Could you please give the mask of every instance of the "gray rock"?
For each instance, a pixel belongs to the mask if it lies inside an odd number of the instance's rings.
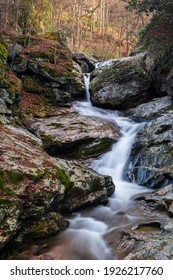
[[[169,72],[166,78],[165,86],[167,94],[173,97],[173,66],[170,72]]]
[[[22,237],[23,240],[28,239],[40,239],[47,238],[49,237],[57,234],[68,227],[69,223],[60,213],[51,212],[46,214],[41,219],[34,221],[34,223],[29,227],[27,227],[25,228],[23,234],[22,232],[23,238]]]
[[[49,212],[62,212],[60,213],[75,211],[87,206],[92,206],[100,204],[105,204],[108,202],[107,195],[114,191],[115,187],[111,178],[99,175],[87,167],[83,167],[75,162],[58,159],[49,156],[43,149],[41,141],[36,137],[25,129],[16,126],[0,124],[1,131],[0,138],[1,145],[0,162],[0,217],[1,221],[0,228],[0,248],[4,247],[22,227],[26,226],[26,219],[29,226],[27,233],[33,236],[43,237],[54,234],[58,231],[65,228],[67,224],[61,223],[62,219],[61,215],[52,213],[46,214]]]
[[[95,66],[92,62],[91,59],[88,58],[83,52],[79,51],[75,52],[73,52],[72,57],[75,62],[79,64],[81,68],[83,73],[88,73],[92,72],[95,68]]]
[[[5,90],[7,89],[0,89],[0,96],[1,100],[3,100],[7,107],[11,109],[13,104],[13,100],[10,98],[9,93]]]
[[[95,157],[101,154],[109,149],[114,142],[118,140],[120,133],[118,127],[114,127],[106,122],[100,120],[78,115],[78,114],[70,109],[68,112],[66,109],[65,115],[62,115],[45,119],[41,119],[36,121],[26,123],[26,125],[30,131],[34,132],[38,137],[42,139],[44,147],[49,154],[55,156],[61,155],[64,156],[77,159]]]
[[[173,123],[173,112],[171,107],[169,110],[159,117],[147,123],[143,129],[138,135],[136,142],[134,146],[130,157],[130,161],[128,169],[128,173],[130,180],[139,184],[154,188],[158,188],[169,184],[173,182],[173,155],[172,151],[173,141],[173,129],[172,131]]]
[[[12,113],[12,111],[8,109],[4,101],[4,99],[3,101],[0,97],[0,114],[2,114],[11,115]]]
[[[151,119],[159,116],[173,106],[173,102],[171,97],[169,96],[165,96],[167,97],[163,97],[155,99],[154,99],[147,103],[144,103],[136,107],[126,111],[127,114],[140,119],[151,120]]]
[[[27,64],[28,64],[27,60],[21,57],[17,57],[16,59],[15,57],[13,64],[12,69],[15,73],[22,74],[26,72],[27,70]]]
[[[143,56],[135,56],[128,59],[127,58],[114,65],[107,67],[91,81],[91,100],[94,105],[101,107],[113,109],[124,110],[129,108],[133,108],[151,99],[149,92],[151,80],[147,74],[142,66],[143,60]]]
[[[53,88],[45,89],[44,92],[45,92],[45,96],[50,100],[56,105],[61,106],[71,106],[70,102],[71,100],[71,95],[68,93],[64,91],[59,90],[59,89],[55,87]]]
[[[8,44],[8,59],[12,60],[22,52],[23,47],[20,45],[16,43],[17,44]]]

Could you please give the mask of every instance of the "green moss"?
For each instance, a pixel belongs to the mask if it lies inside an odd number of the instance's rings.
[[[33,225],[28,229],[27,228],[27,233],[30,234],[37,234],[43,231],[44,231],[44,230],[46,226],[46,222],[45,221],[42,221],[38,222]]]
[[[38,142],[35,140],[31,140],[31,143],[34,145],[38,145]]]
[[[22,81],[23,79],[23,87],[26,92],[35,93],[42,93],[43,89],[43,88],[40,83],[40,82],[37,78],[29,76],[23,76]]]
[[[68,48],[67,46],[66,37],[64,33],[60,31],[58,32],[53,32],[44,34],[44,38],[60,42],[66,47]]]
[[[71,182],[69,177],[66,173],[65,170],[60,168],[61,167],[56,167],[56,174],[59,179],[63,185],[64,185],[66,189],[68,189],[72,186],[72,182]]]
[[[104,69],[100,75],[99,75],[93,80],[94,82],[92,85],[92,87],[98,90],[102,87],[103,83],[109,83],[109,84],[113,82],[122,83],[124,83],[124,79],[126,81],[134,79],[134,75],[137,75],[139,79],[146,76],[146,73],[141,66],[142,60],[142,58],[138,58],[134,60],[124,61],[114,66],[107,67],[105,70]]]
[[[0,60],[3,62],[5,62],[6,58],[7,60],[8,53],[6,48],[1,42],[0,45]]]
[[[23,174],[14,172],[15,171],[6,171],[6,173],[9,179],[12,184],[17,185],[21,180],[22,182],[23,176]]]
[[[52,143],[52,141],[56,138],[52,135],[43,135],[44,141],[46,145]]]
[[[51,127],[58,128],[63,127],[63,124],[59,123],[51,123],[47,126],[53,126]]]
[[[39,168],[37,169],[33,168],[35,169],[30,169],[28,172],[29,176],[34,180],[39,181],[44,175],[46,171],[46,168]]]
[[[77,159],[86,158],[96,157],[102,154],[108,150],[110,148],[114,141],[113,139],[106,138],[103,138],[99,139],[88,139],[86,140],[81,144],[78,143],[76,147],[74,147],[72,152],[70,151],[68,155],[68,157]]]
[[[0,170],[0,189],[3,188],[5,182],[4,179],[4,174],[2,170]]]
[[[23,179],[23,174],[17,173],[13,171],[6,170],[0,169],[0,185],[1,191],[2,189],[5,193],[4,185],[9,183],[16,185]],[[7,188],[6,191],[8,192]]]
[[[8,198],[0,198],[0,203],[1,207],[4,206],[10,208],[8,207],[13,207],[14,206],[16,201],[14,199]]]

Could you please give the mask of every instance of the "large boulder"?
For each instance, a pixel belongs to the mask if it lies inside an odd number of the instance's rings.
[[[156,118],[148,122],[138,135],[130,157],[130,162],[128,168],[128,174],[131,181],[148,187],[155,188],[159,188],[167,185],[173,182],[173,154],[172,150],[173,140],[173,133],[172,129],[173,123],[173,113],[172,106],[167,106],[169,107],[160,110],[160,115]]]
[[[39,93],[43,92],[43,88],[52,88],[52,82],[59,90],[66,91],[71,94],[73,98],[80,98],[84,96],[85,92],[85,88],[83,80],[83,75],[81,69],[76,66],[73,62],[71,52],[67,45],[62,41],[60,37],[51,34],[47,34],[43,36],[36,36],[26,37],[22,36],[15,39],[19,44],[23,46],[20,52],[16,53],[13,60],[12,69],[18,75],[23,75],[27,76],[27,79],[24,76],[24,87],[30,89],[30,92]],[[28,85],[27,81],[30,79],[32,83]]]
[[[30,235],[32,233],[38,236],[54,234],[63,229],[69,224],[66,221],[57,223],[57,219],[57,215],[51,214],[51,226],[48,230],[46,219],[48,219],[48,213],[54,212],[61,213],[75,211],[84,207],[94,205],[103,204],[107,204],[107,195],[113,193],[115,188],[112,182],[111,178],[99,175],[93,171],[76,163],[53,158],[46,154],[43,150],[41,140],[23,128],[10,125],[0,125],[1,132],[0,137],[1,146],[0,151],[0,249],[7,243],[18,233],[20,229],[28,227],[28,232],[26,229],[24,233]],[[56,223],[57,227],[53,229],[53,219]],[[39,233],[35,234],[38,227]],[[60,219],[63,220],[60,214]]]
[[[94,78],[91,82],[91,100],[93,104],[100,107],[114,109],[123,110],[135,107],[142,103],[149,101],[152,97],[150,95],[150,90],[151,80],[150,78],[144,69],[143,64],[143,55],[139,55],[117,62],[107,67],[104,67],[104,70]]]
[[[68,157],[78,159],[84,159],[98,156],[107,151],[111,146],[114,142],[118,140],[121,134],[118,127],[113,126],[106,122],[101,120],[79,115],[71,109],[65,110],[66,111],[61,110],[61,115],[42,119],[24,121],[27,128],[35,134],[42,140],[45,150],[51,155],[55,156]]]

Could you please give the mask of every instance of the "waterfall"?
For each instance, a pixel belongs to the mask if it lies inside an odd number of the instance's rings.
[[[89,90],[90,80],[90,73],[85,73],[84,75],[84,79],[86,94],[86,101],[89,102],[90,102],[90,94]]]
[[[90,74],[85,74],[84,78],[86,89],[86,100],[84,101],[74,103],[74,108],[79,114],[103,119],[112,124],[118,125],[121,131],[121,136],[118,142],[113,145],[111,150],[92,162],[90,167],[97,172],[103,175],[107,175],[111,176],[116,187],[115,193],[111,197],[107,206],[98,206],[94,208],[85,210],[78,213],[73,214],[69,220],[70,222],[70,227],[56,237],[51,239],[51,245],[48,247],[46,252],[41,255],[42,259],[47,259],[47,257],[53,259],[72,259],[79,260],[86,259],[91,260],[118,259],[118,254],[113,253],[108,241],[112,237],[112,244],[118,236],[117,232],[125,227],[130,227],[142,218],[135,214],[130,210],[134,205],[133,197],[138,194],[149,191],[148,189],[133,183],[128,182],[124,178],[124,171],[137,133],[141,130],[145,123],[136,123],[126,117],[122,117],[121,113],[117,111],[102,109],[92,106],[90,99],[89,85],[90,83]]]
[[[116,187],[116,191],[110,199],[109,197],[109,202],[107,206],[98,206],[90,211],[88,211],[78,214],[74,214],[70,220],[70,225],[63,235],[64,244],[68,239],[68,252],[68,259],[71,254],[76,259],[111,259],[112,257],[111,249],[107,243],[105,236],[114,229],[117,229],[129,225],[139,218],[133,215],[128,212],[129,207],[132,203],[132,197],[137,194],[148,191],[149,190],[136,184],[128,182],[124,180],[124,169],[130,154],[131,149],[135,139],[136,135],[144,125],[144,123],[138,124],[126,117],[122,117],[120,113],[116,111],[102,109],[92,106],[90,99],[89,87],[90,79],[90,75],[85,73],[84,78],[86,89],[86,97],[87,101],[83,102],[77,102],[73,105],[75,109],[79,114],[83,115],[100,118],[119,126],[121,130],[122,135],[118,142],[112,146],[112,150],[103,155],[91,163],[90,167],[94,170],[103,175],[109,175],[111,176]],[[123,212],[123,218],[119,216],[120,211]]]

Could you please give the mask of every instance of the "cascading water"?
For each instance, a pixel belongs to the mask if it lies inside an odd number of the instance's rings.
[[[90,210],[83,211],[82,213],[74,214],[70,221],[70,226],[60,237],[60,241],[57,239],[57,250],[54,245],[54,258],[75,259],[104,259],[119,258],[115,254],[113,256],[106,237],[110,233],[115,230],[132,224],[140,218],[129,213],[129,209],[132,202],[132,197],[137,194],[148,191],[140,186],[128,182],[124,180],[124,169],[130,154],[131,148],[135,140],[136,134],[144,125],[144,123],[136,124],[128,118],[120,116],[118,112],[110,110],[106,110],[94,107],[90,101],[89,85],[90,81],[90,74],[85,74],[84,77],[86,89],[86,102],[76,102],[74,105],[75,110],[80,114],[100,118],[119,126],[123,135],[118,142],[112,146],[112,150],[108,152],[93,162],[90,167],[101,174],[111,176],[116,187],[116,191],[113,196],[109,200],[109,204],[106,206],[99,206]],[[62,249],[61,254],[60,251],[59,242],[60,242]]]
[[[91,163],[90,167],[101,174],[111,176],[116,187],[116,191],[109,200],[108,206],[101,206],[72,215],[69,228],[63,233],[54,238],[48,248],[40,254],[42,259],[98,259],[102,260],[104,259],[119,258],[118,254],[113,254],[108,243],[109,235],[114,234],[113,240],[114,238],[115,240],[116,230],[133,225],[140,218],[135,214],[131,214],[130,210],[133,204],[133,196],[149,190],[136,184],[125,181],[124,176],[124,170],[133,144],[137,133],[144,125],[144,123],[137,124],[128,118],[126,117],[122,117],[120,113],[110,110],[106,110],[94,107],[90,101],[89,87],[90,79],[90,74],[85,74],[84,77],[86,89],[86,102],[76,102],[74,105],[75,110],[80,114],[100,118],[119,126],[121,130],[122,135],[118,142],[112,146],[112,150],[103,155],[95,161]]]
[[[84,73],[84,80],[86,92],[86,101],[90,103],[90,94],[89,90],[90,80],[90,73],[86,73],[85,75]]]

